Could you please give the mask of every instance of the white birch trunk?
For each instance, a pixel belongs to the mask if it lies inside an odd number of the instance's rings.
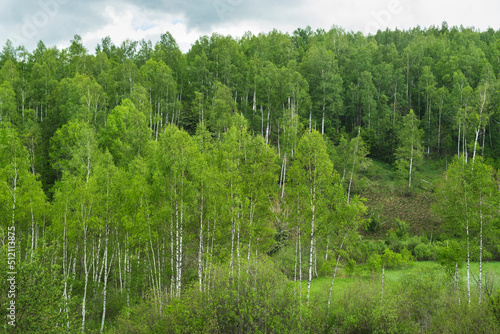
[[[328,301],[327,306],[329,309],[331,302],[331,297],[333,289],[333,285],[336,277],[337,269],[338,271],[338,266],[340,259],[340,251],[337,257],[333,276],[329,291]],[[343,238],[342,242],[339,248],[339,251],[342,250],[343,246],[343,244],[347,235],[347,233],[346,233]]]
[[[183,225],[184,219],[183,221],[184,215],[183,216],[184,210],[183,194],[184,177],[184,173],[182,173],[181,189],[182,189],[181,203],[180,220],[180,239],[179,243],[180,245],[179,256],[178,277],[178,298],[180,298],[182,286],[182,270],[183,248]]]
[[[284,154],[283,167],[283,174],[282,191],[281,197],[283,200],[285,188],[286,174],[286,165],[287,161],[286,157],[286,153]]]
[[[299,226],[299,239],[298,243],[299,251],[299,293],[301,298],[302,296],[302,283],[301,285],[302,279],[302,265],[301,240],[301,231]]]
[[[470,256],[469,237],[469,226],[467,221],[466,231],[467,235],[467,286],[468,296],[468,300],[469,306],[471,301],[470,288]]]
[[[312,199],[311,204],[312,215],[311,222],[310,245],[309,267],[308,280],[307,297],[307,301],[309,304],[310,288],[312,279],[313,259],[314,234],[315,213],[315,209],[314,202]]]
[[[325,114],[324,109],[323,107],[322,122],[322,127],[321,134],[324,135],[324,130]]]
[[[412,175],[413,156],[413,145],[412,143],[411,152],[410,162],[409,173],[409,186],[408,190],[410,193],[411,189]]]
[[[381,305],[383,302],[384,287],[385,271],[385,266],[382,266],[382,279],[381,296]]]
[[[84,278],[84,294],[82,300],[82,320],[81,331],[85,333],[86,303],[86,299],[88,282],[89,270],[87,262],[87,230],[85,225],[84,227]]]
[[[458,263],[459,262],[456,262],[455,267],[455,276],[454,274],[455,285],[456,293],[457,291],[458,304],[461,305],[460,294],[459,276]]]
[[[102,333],[104,329],[105,320],[106,314],[106,306],[107,290],[108,270],[108,230],[106,230],[105,242],[104,259],[104,274],[103,295],[103,307],[101,324],[100,333]]]
[[[202,189],[200,215],[200,221],[199,242],[198,263],[198,272],[199,286],[199,290],[202,291],[203,266],[203,258],[202,260],[203,254],[203,203],[204,199],[203,198],[203,183],[202,185]]]

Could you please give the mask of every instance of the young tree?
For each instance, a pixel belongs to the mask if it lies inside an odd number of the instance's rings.
[[[150,136],[150,131],[147,126],[146,115],[139,111],[131,100],[125,99],[116,107],[112,111],[108,117],[105,128],[102,131],[102,135],[101,140],[105,147],[108,148],[118,166],[126,166],[136,155],[140,155],[143,151],[147,141]]]
[[[177,84],[173,77],[172,69],[162,61],[157,61],[150,59],[140,68],[140,72],[144,80],[144,87],[147,91],[152,109],[149,115],[148,114],[150,127],[154,133],[156,141],[161,130],[165,126],[171,123],[178,124],[179,116],[176,111],[175,107],[177,90]]]
[[[307,301],[309,301],[310,290],[313,273],[313,266],[315,242],[317,232],[323,230],[328,223],[328,220],[331,214],[331,200],[334,195],[333,175],[333,165],[328,155],[325,141],[319,132],[314,130],[310,132],[306,132],[300,140],[292,167],[290,171],[290,177],[293,197],[300,197],[299,207],[304,220],[310,220],[309,232],[310,240],[309,255]]]
[[[467,257],[467,281],[468,301],[471,302],[470,289],[470,261],[471,253],[470,240],[473,235],[477,236],[479,244],[479,267],[478,286],[481,299],[482,276],[483,240],[489,234],[484,232],[485,226],[489,231],[493,227],[490,223],[497,213],[496,204],[496,183],[493,177],[493,170],[483,162],[481,157],[466,161],[464,156],[455,158],[442,179],[436,191],[437,202],[434,208],[437,213],[445,219],[447,231],[454,237],[465,238],[467,247],[466,253]]]
[[[0,84],[0,123],[5,122],[9,122],[14,125],[19,126],[22,124],[22,120],[20,116],[17,112],[16,103],[15,93],[11,85],[8,81],[4,81],[4,82]]]
[[[429,66],[423,66],[423,72],[420,77],[419,82],[419,86],[425,98],[425,114],[427,117],[427,155],[431,154],[430,153],[431,143],[431,137],[432,129],[431,122],[432,108],[434,104],[434,100],[436,93],[436,85],[435,78]]]
[[[89,124],[78,122],[70,122],[57,131],[51,141],[51,158],[54,162],[54,166],[62,172],[62,185],[68,178],[73,180],[73,188],[69,187],[65,188],[66,191],[74,191],[75,211],[74,218],[77,222],[76,227],[79,239],[83,241],[83,257],[84,285],[81,310],[82,318],[81,330],[85,331],[87,311],[87,298],[89,277],[95,281],[97,280],[97,270],[94,263],[97,258],[94,249],[94,241],[97,220],[94,214],[95,208],[100,203],[96,198],[99,187],[94,176],[94,170],[100,159],[101,154],[98,148],[96,135],[94,130]],[[91,272],[95,274],[90,277]]]
[[[422,146],[421,141],[422,131],[419,127],[419,121],[414,112],[411,110],[407,115],[403,117],[402,123],[398,132],[398,138],[399,146],[396,151],[395,156],[395,166],[398,173],[402,179],[407,179],[407,193],[410,194],[415,184],[415,177],[423,158]]]
[[[319,121],[321,118],[321,134],[325,134],[325,127],[327,131],[336,130],[336,134],[339,131],[340,117],[343,113],[342,89],[343,81],[339,73],[338,64],[332,51],[328,50],[321,45],[317,46],[313,45],[308,51],[301,65],[303,74],[309,85],[311,97],[313,112],[315,119]]]

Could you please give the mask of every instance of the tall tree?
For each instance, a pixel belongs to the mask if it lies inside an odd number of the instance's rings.
[[[307,299],[309,302],[311,283],[313,276],[313,268],[316,234],[323,229],[328,223],[331,209],[330,202],[333,195],[333,165],[327,152],[326,144],[320,133],[314,130],[304,134],[300,141],[296,152],[294,161],[290,172],[291,186],[295,194],[292,196],[301,198],[300,206],[300,210],[304,220],[311,221],[307,229],[310,239],[309,251],[308,280]]]
[[[396,151],[395,156],[396,159],[395,164],[397,171],[401,178],[408,180],[406,190],[409,195],[416,183],[415,181],[419,166],[422,162],[423,154],[421,141],[422,131],[419,127],[419,121],[412,109],[411,110],[407,115],[403,117],[397,137],[400,144]]]

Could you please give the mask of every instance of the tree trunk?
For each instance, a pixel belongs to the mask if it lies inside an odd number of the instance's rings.
[[[337,255],[336,263],[332,280],[329,291],[329,293],[327,306],[329,309],[331,302],[331,298],[333,287],[333,286],[338,268],[338,266],[340,258],[340,251],[338,257]],[[339,251],[342,250],[343,246],[343,244],[347,235],[347,232],[344,236],[344,237],[340,246]]]
[[[82,320],[81,331],[85,333],[85,328],[86,306],[86,300],[88,281],[89,270],[87,260],[87,229],[85,225],[84,228],[84,277],[85,275],[84,282],[84,292],[82,300]]]
[[[315,209],[314,200],[311,200],[311,208],[312,214],[311,223],[310,244],[309,265],[308,283],[307,294],[307,301],[309,305],[309,302],[310,290],[312,278],[313,260],[313,255],[314,239]]]
[[[102,318],[100,332],[101,333],[103,333],[106,314],[106,306],[107,288],[108,272],[109,274],[108,267],[108,231],[106,227],[105,247],[104,254],[104,275],[103,296],[103,305]]]
[[[381,296],[381,304],[383,304],[383,300],[384,288],[385,270],[385,266],[382,266],[382,279]]]
[[[458,262],[456,262],[455,267],[455,276],[454,274],[455,285],[456,293],[457,291],[458,304],[461,305],[460,296],[460,290],[459,279]]]
[[[199,286],[199,290],[202,291],[202,286],[203,264],[203,258],[202,260],[203,252],[203,200],[204,202],[203,193],[203,185],[202,183],[202,187],[201,192],[202,190],[201,198],[200,219],[200,223],[199,242],[198,263],[198,270]]]

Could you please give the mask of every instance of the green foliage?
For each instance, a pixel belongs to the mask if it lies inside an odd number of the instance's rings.
[[[220,83],[217,85],[217,89],[212,107],[208,111],[206,117],[207,124],[209,124],[210,129],[220,137],[221,133],[225,132],[232,124],[231,122],[233,118],[232,116],[237,112],[237,104],[233,101],[231,91],[228,87]]]
[[[465,247],[473,259],[499,258],[498,177],[493,167],[499,166],[499,38],[493,29],[484,32],[444,25],[440,28],[381,31],[371,37],[334,27],[329,30],[297,29],[292,35],[275,31],[255,36],[248,32],[240,39],[216,34],[200,37],[185,55],[167,31],[154,46],[150,41],[127,41],[115,46],[107,36],[92,54],[86,50],[77,34],[66,49],[48,48],[40,41],[33,53],[8,41],[0,54],[0,235],[12,224],[16,225],[20,304],[19,332],[82,331],[101,331],[132,332],[391,332],[498,332],[498,299],[491,289],[486,303],[457,304],[464,291],[461,281],[451,290],[449,277],[433,272],[404,275],[392,268],[406,268],[414,253],[417,260],[438,260],[450,276],[465,261]],[[306,299],[293,279],[309,274],[309,285],[315,276],[331,275],[338,259],[344,266],[337,280],[356,280],[356,272],[370,271],[342,294],[334,294],[333,306],[327,310],[319,287]],[[381,268],[388,269],[385,291],[381,296]],[[446,162],[447,172],[435,187],[436,173]],[[357,233],[366,226],[372,240],[364,239]],[[427,211],[433,201],[440,221]],[[432,238],[410,235],[423,229]],[[382,165],[382,160],[392,164],[397,175]],[[433,157],[444,157],[438,169]],[[395,273],[400,285],[391,284]],[[448,157],[459,154],[449,166]]]
[[[430,244],[426,244],[422,243],[416,246],[414,250],[415,257],[417,260],[424,261],[432,260],[433,258],[433,248]]]
[[[463,266],[463,261],[465,257],[465,250],[462,244],[456,240],[452,240],[450,241],[446,241],[446,245],[439,246],[437,249],[437,260],[443,267],[450,277],[453,277],[455,270],[457,264],[459,267]]]
[[[4,82],[0,84],[0,122],[9,122],[15,125],[19,125],[22,121],[20,116],[17,111],[15,100],[15,93],[11,85],[8,81],[4,81]]]
[[[380,207],[369,206],[367,209],[368,210],[369,220],[367,227],[368,231],[373,232],[377,232],[380,230],[382,222],[381,220],[380,211]]]
[[[396,231],[395,231],[398,238],[403,239],[404,239],[408,238],[410,227],[410,226],[407,222],[397,219],[396,222]]]
[[[3,245],[0,254],[0,286],[2,291],[6,291],[0,297],[0,305],[2,305],[0,312],[0,316],[5,320],[0,326],[6,333],[25,333],[30,332],[59,333],[64,332],[56,326],[65,320],[60,312],[63,302],[63,279],[60,273],[60,266],[51,263],[51,248],[36,251],[31,259],[27,259],[24,261],[15,260],[16,275],[8,274],[12,271],[7,267],[7,247]],[[7,307],[13,299],[15,302],[15,328],[7,324]],[[8,298],[7,290],[9,291],[11,281],[7,281],[13,276],[15,277],[15,298]]]
[[[405,248],[403,248],[400,253],[395,253],[389,249],[385,249],[381,257],[381,262],[383,266],[387,268],[396,269],[401,268],[407,266],[412,259],[412,255],[411,251],[410,251]]]
[[[347,275],[350,276],[354,273],[354,270],[356,265],[356,261],[353,259],[349,259],[346,264],[345,263],[344,269]]]
[[[419,128],[419,121],[413,110],[411,110],[407,115],[403,117],[402,123],[398,132],[398,140],[400,144],[395,153],[395,167],[401,180],[401,188],[403,193],[410,194],[416,183],[418,183],[418,168],[419,168],[423,158],[423,150],[421,142],[422,132]]]
[[[124,309],[118,320],[117,332],[125,332],[127,329],[136,333],[156,332],[169,333],[221,333],[236,332],[241,330],[263,332],[269,331],[276,332],[301,332],[301,325],[299,316],[300,308],[294,294],[296,287],[274,268],[271,262],[265,261],[260,261],[255,263],[247,263],[243,266],[248,270],[243,270],[239,278],[228,274],[228,268],[224,266],[214,268],[213,281],[206,292],[200,292],[198,286],[189,287],[182,299],[173,301],[166,306],[164,311],[159,313],[154,311],[154,307],[149,306],[150,301],[140,304],[132,309]]]
[[[369,257],[366,263],[369,270],[372,274],[379,273],[380,273],[382,268],[381,263],[382,265],[382,259],[379,253],[372,253]]]
[[[117,165],[122,166],[126,166],[134,157],[143,153],[146,143],[150,136],[146,121],[146,115],[138,110],[134,104],[128,99],[124,99],[120,105],[114,108],[107,118],[106,126],[102,131],[101,140],[105,146],[113,156]]]

